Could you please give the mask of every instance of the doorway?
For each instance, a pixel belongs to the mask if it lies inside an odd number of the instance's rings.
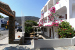
[[[49,30],[50,35],[49,35],[51,38],[51,27]]]
[[[65,14],[65,19],[67,19],[67,14]]]

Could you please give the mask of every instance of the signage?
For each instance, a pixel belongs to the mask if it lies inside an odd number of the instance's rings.
[[[6,24],[8,22],[6,21],[1,20],[1,24],[2,23]]]

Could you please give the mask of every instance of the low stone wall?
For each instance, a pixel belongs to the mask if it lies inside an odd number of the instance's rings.
[[[34,40],[34,46],[35,50],[37,48],[46,48],[57,47],[70,46],[74,46],[75,44],[75,39],[73,38],[67,38],[63,39],[52,39],[40,40]]]

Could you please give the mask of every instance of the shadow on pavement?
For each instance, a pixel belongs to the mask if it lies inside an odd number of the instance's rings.
[[[40,48],[40,50],[56,50],[53,48]]]
[[[26,41],[25,45],[31,45],[31,40],[24,40]]]
[[[8,46],[10,47],[6,47],[2,50],[33,50],[35,49],[31,49],[26,46]]]
[[[0,44],[0,46],[7,45],[9,44]]]

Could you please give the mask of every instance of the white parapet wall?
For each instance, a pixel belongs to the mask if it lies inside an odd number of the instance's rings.
[[[75,21],[75,18],[71,18],[69,24],[70,22],[70,26],[71,24],[75,31],[75,23],[74,25]]]
[[[51,39],[41,40],[43,39],[39,40],[34,40],[34,47],[35,49],[38,48],[36,49],[42,48],[46,48],[57,47],[70,46],[74,46],[75,44],[75,39],[73,38],[66,38],[62,39]]]

